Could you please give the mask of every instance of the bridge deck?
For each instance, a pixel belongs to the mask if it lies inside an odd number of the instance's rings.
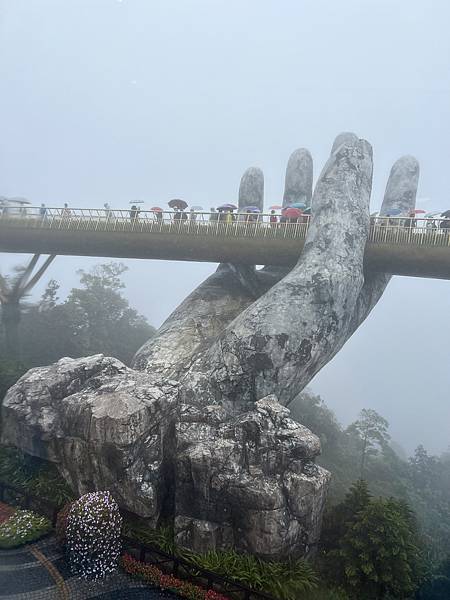
[[[269,225],[268,216],[260,215],[256,221],[247,222],[238,220],[229,223],[210,220],[210,214],[198,213],[195,220],[174,220],[174,213],[161,213],[141,212],[137,218],[131,219],[128,211],[112,211],[79,209],[64,213],[64,209],[48,209],[43,218],[27,209],[27,215],[3,213],[0,217],[0,251],[4,252],[133,258],[254,264],[291,265],[295,263],[302,250],[309,222]],[[440,228],[440,220],[420,220],[413,226],[405,227],[404,219],[378,218],[372,223],[365,256],[365,264],[369,268],[401,275],[450,279],[450,236],[447,229]]]

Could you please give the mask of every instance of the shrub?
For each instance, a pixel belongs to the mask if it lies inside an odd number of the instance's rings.
[[[0,548],[4,549],[17,547],[30,542],[35,541],[47,533],[51,530],[51,523],[46,517],[40,516],[31,511],[25,510],[17,510],[15,513],[0,525]]]
[[[160,569],[153,565],[148,565],[137,560],[126,554],[121,559],[121,566],[128,574],[139,577],[147,583],[153,585],[162,589],[174,592],[183,598],[190,600],[229,600],[228,598],[213,590],[206,590],[192,583],[178,579],[171,575],[164,574]]]
[[[316,588],[318,579],[312,567],[303,560],[292,560],[287,562],[265,561],[248,554],[241,554],[230,550],[218,552],[214,550],[204,554],[196,554],[184,551],[183,556],[194,565],[211,571],[247,586],[253,589],[263,591],[280,600],[296,600],[304,593]]]
[[[72,504],[67,518],[67,548],[70,567],[73,573],[87,579],[98,579],[114,571],[117,566],[121,548],[121,532],[122,520],[117,503],[108,491],[100,491],[86,494]]]

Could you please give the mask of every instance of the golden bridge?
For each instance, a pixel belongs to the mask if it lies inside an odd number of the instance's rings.
[[[0,214],[0,252],[88,256],[212,262],[226,262],[246,264],[287,266],[295,264],[302,250],[309,224],[309,217],[302,217],[299,222],[269,223],[270,214],[237,214],[232,221],[218,220],[218,213],[183,213],[140,211],[135,213],[124,210],[48,208],[43,209],[28,207],[24,210],[3,210]],[[446,219],[407,219],[399,217],[379,217],[371,219],[370,232],[365,254],[365,266],[370,269],[400,275],[434,278],[450,279],[450,229],[446,227],[450,222]]]

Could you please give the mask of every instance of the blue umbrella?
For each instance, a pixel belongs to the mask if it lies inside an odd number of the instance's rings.
[[[248,206],[241,209],[240,209],[241,211],[252,212],[261,212],[260,208],[256,206]]]
[[[301,202],[297,202],[290,204],[289,207],[301,209],[305,209],[307,206],[305,203]]]
[[[388,210],[387,213],[389,216],[393,216],[401,214],[403,212],[402,209],[390,209],[392,210]],[[388,216],[386,215],[379,215],[382,216]]]

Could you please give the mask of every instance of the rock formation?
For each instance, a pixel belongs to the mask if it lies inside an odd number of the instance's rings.
[[[223,264],[173,312],[154,337],[137,353],[132,370],[113,358],[63,359],[53,366],[30,370],[8,393],[3,403],[3,443],[15,445],[29,453],[55,462],[68,482],[80,494],[96,489],[109,489],[123,507],[148,519],[154,527],[162,517],[172,518],[178,542],[198,551],[231,547],[272,558],[306,555],[317,542],[329,474],[314,463],[320,449],[318,438],[289,417],[288,404],[331,359],[371,311],[389,282],[390,274],[363,272],[363,255],[369,229],[369,202],[372,178],[372,153],[370,145],[353,134],[340,134],[312,195],[312,218],[304,250],[292,270]],[[414,208],[419,168],[414,158],[404,157],[392,167],[381,214],[398,207],[404,215]],[[310,203],[312,182],[312,161],[308,152],[302,149],[291,155],[286,176],[285,202],[300,200]],[[263,179],[261,171],[252,167],[242,177],[239,195],[239,206],[262,205]]]

